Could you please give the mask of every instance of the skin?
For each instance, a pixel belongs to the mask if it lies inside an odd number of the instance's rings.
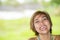
[[[55,36],[55,40],[60,40],[60,35],[53,35]]]
[[[41,40],[50,40],[51,39],[50,34],[50,23],[46,16],[43,14],[39,15],[37,15],[34,19],[34,25],[36,30],[39,34]]]

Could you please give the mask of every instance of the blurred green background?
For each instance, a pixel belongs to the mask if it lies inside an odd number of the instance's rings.
[[[44,11],[48,12],[51,17],[52,23],[53,23],[52,30],[52,35],[60,35],[60,0],[0,0],[0,40],[27,40],[31,37],[35,36],[34,33],[35,32],[32,32],[31,28],[30,30],[30,19],[33,13],[38,10],[43,11]]]

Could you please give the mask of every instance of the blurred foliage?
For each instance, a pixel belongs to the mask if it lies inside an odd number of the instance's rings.
[[[7,5],[11,5],[16,6],[20,4],[15,0],[6,0],[5,4]]]
[[[52,28],[52,34],[55,35],[60,35],[60,16],[51,16],[53,25]]]
[[[4,0],[6,1],[1,2],[3,1],[0,1],[1,4],[0,5],[5,5],[14,6],[18,6],[20,4],[15,0]]]
[[[0,40],[25,40],[26,38],[26,40],[30,37],[33,36],[33,32],[30,30],[29,23],[29,18],[20,18],[22,19],[12,20],[0,20]]]
[[[16,3],[20,4],[16,1],[18,0],[5,0],[3,3],[5,2],[7,4],[11,4],[11,5],[15,3],[18,4]],[[60,0],[51,0],[51,3],[54,3],[59,5],[60,4]],[[33,0],[33,3],[38,3],[39,0]],[[45,0],[40,1],[44,3],[45,1]],[[2,0],[0,2],[1,4]],[[28,0],[26,0],[26,1],[27,1]],[[31,0],[31,2],[32,2],[32,1]],[[12,2],[13,2],[13,3],[12,4]],[[46,2],[46,3],[47,3],[48,2]]]
[[[60,5],[60,0],[52,0],[50,1],[54,4]]]

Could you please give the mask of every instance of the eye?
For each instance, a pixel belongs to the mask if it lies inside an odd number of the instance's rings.
[[[43,20],[47,20],[46,16],[45,18],[44,16]]]
[[[39,23],[39,21],[35,21],[35,23]]]

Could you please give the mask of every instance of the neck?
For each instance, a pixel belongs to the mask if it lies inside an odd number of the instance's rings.
[[[46,33],[48,34],[39,34],[41,40],[51,40],[51,36],[50,33]]]

